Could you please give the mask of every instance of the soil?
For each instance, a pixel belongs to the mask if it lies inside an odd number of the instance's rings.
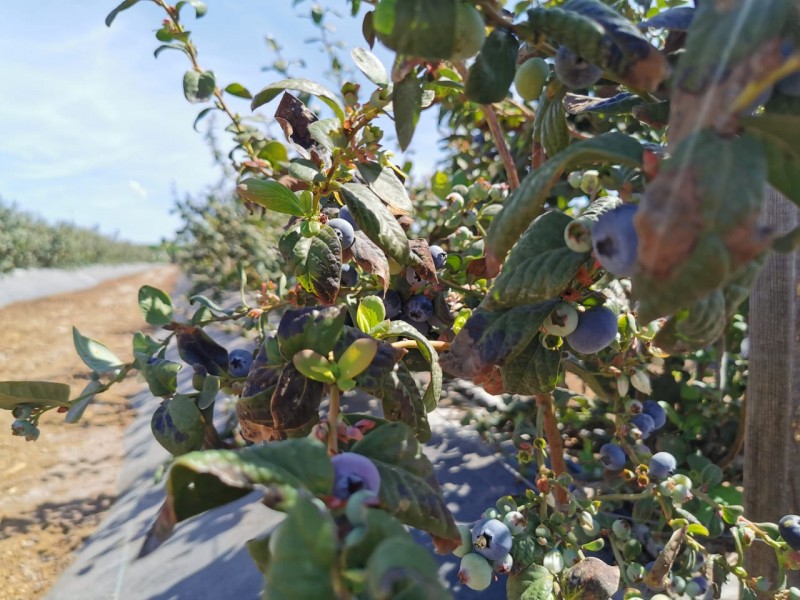
[[[25,600],[43,597],[60,573],[71,563],[73,553],[94,530],[116,497],[118,472],[122,457],[122,433],[134,416],[126,399],[142,389],[143,383],[133,376],[96,399],[87,409],[79,424],[64,424],[62,413],[48,412],[40,421],[41,437],[34,443],[10,434],[11,413],[0,410],[0,600]],[[132,334],[148,329],[138,309],[137,290],[145,283],[171,292],[179,274],[174,266],[158,266],[135,275],[105,282],[91,289],[13,304],[0,309],[0,380],[46,380],[70,384],[75,398],[87,383],[89,371],[73,350],[72,325],[84,335],[103,342],[124,360],[130,360]]]

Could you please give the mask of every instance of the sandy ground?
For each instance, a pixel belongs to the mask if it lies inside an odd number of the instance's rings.
[[[25,600],[42,597],[58,576],[74,559],[73,553],[95,528],[117,495],[117,478],[122,455],[122,433],[134,416],[125,399],[141,389],[142,383],[132,377],[102,396],[88,408],[81,422],[71,425],[63,423],[63,415],[49,413],[40,421],[41,437],[35,443],[11,436],[10,425],[13,419],[8,411],[0,411],[0,600]],[[171,291],[178,276],[177,268],[170,266],[157,266],[124,278],[107,281],[90,289],[10,305],[0,309],[0,380],[48,380],[71,384],[74,398],[86,384],[89,371],[75,353],[72,340],[73,324],[85,335],[102,341],[124,360],[131,360],[131,334],[146,327],[138,308],[137,293],[139,286],[146,284]]]

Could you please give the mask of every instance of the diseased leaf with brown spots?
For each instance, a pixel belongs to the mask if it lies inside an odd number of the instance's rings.
[[[347,250],[356,262],[366,273],[375,274],[380,280],[383,286],[384,293],[388,289],[391,275],[388,261],[382,250],[361,231],[355,231],[355,240],[352,246]]]
[[[282,432],[307,432],[319,419],[318,411],[324,387],[322,383],[306,378],[296,369],[292,363],[288,363],[283,369],[271,399],[270,408],[276,429]]]

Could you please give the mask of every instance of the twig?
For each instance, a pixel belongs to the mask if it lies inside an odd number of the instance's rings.
[[[395,342],[391,344],[394,348],[415,348],[418,346],[418,342],[412,339],[408,340],[402,340]],[[429,341],[430,345],[437,351],[445,351],[449,350],[450,346],[450,342],[442,341]]]
[[[330,456],[338,453],[338,418],[340,410],[339,393],[339,388],[335,385],[330,386],[330,400],[328,414],[328,448]]]
[[[551,463],[556,479],[566,472],[566,464],[564,460],[564,449],[560,431],[558,429],[554,407],[551,393],[545,394],[538,394],[534,396],[538,407],[542,412],[544,420],[544,426],[545,434],[550,450]],[[557,506],[565,505],[568,501],[567,490],[558,485],[554,489]]]
[[[503,131],[498,119],[496,112],[491,104],[481,104],[489,128],[499,154],[503,162],[506,173],[509,186],[512,191],[519,187],[519,179],[515,164],[504,138]],[[468,78],[468,72],[463,62],[457,62],[453,64],[466,85]]]

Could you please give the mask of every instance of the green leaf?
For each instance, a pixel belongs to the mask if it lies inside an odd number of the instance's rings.
[[[574,115],[589,113],[599,113],[607,115],[630,114],[635,106],[645,104],[645,100],[638,96],[629,92],[623,92],[609,98],[605,98],[592,96],[587,96],[571,93],[567,93],[564,98],[563,104],[568,113]]]
[[[414,206],[405,187],[391,167],[380,167],[379,163],[364,163],[357,164],[358,171],[366,181],[370,189],[382,200],[393,209],[410,214],[414,214]]]
[[[751,134],[760,139],[764,147],[767,163],[767,178],[772,185],[796,204],[800,205],[800,118],[795,114],[764,114],[757,117],[743,118],[739,121]]]
[[[392,102],[396,133],[401,150],[405,151],[409,147],[420,116],[422,101],[422,87],[420,82],[411,71],[403,80],[394,85],[392,96]]]
[[[0,381],[0,409],[12,410],[17,404],[29,404],[43,408],[55,406],[69,406],[70,387],[66,384],[41,381]]]
[[[475,61],[470,67],[466,87],[466,94],[468,99],[481,104],[489,104],[502,101],[507,95],[516,72],[516,62],[519,44],[515,36],[504,29],[495,28],[485,41],[482,48]]]
[[[199,72],[191,69],[184,74],[183,83],[184,94],[187,100],[192,103],[200,103],[209,100],[213,95],[216,88],[215,74],[211,71]]]
[[[173,398],[166,400],[156,409],[151,420],[151,429],[156,441],[170,453],[177,456],[201,449],[203,445],[205,430],[205,425],[201,413],[193,399],[183,394],[176,394]]]
[[[286,310],[280,321],[277,332],[277,337],[283,357],[289,360],[299,351],[307,348],[325,356],[334,348],[342,333],[344,324],[347,315],[346,306],[330,306],[328,307],[310,307]]]
[[[207,12],[207,7],[204,1],[198,0],[182,0],[177,3],[175,7],[177,12],[180,13],[180,11],[186,4],[191,5],[194,9],[196,18],[202,18]]]
[[[356,221],[365,235],[389,256],[402,265],[412,264],[411,252],[408,239],[403,229],[387,207],[369,188],[361,184],[353,183],[344,184],[342,189],[347,205]]]
[[[226,309],[207,297],[206,296],[197,294],[190,297],[189,302],[191,305],[198,304],[207,308],[218,315],[225,315],[229,316],[233,314],[233,311]]]
[[[560,350],[552,350],[544,347],[537,335],[522,352],[505,363],[501,368],[504,391],[510,394],[531,395],[551,392],[556,386],[560,375],[561,355]]]
[[[94,399],[97,392],[103,389],[103,384],[96,380],[90,380],[81,392],[78,397],[85,396],[77,402],[73,401],[65,417],[65,422],[72,424],[77,423],[81,418],[85,410]]]
[[[381,87],[386,87],[389,83],[389,78],[387,72],[380,59],[367,49],[357,47],[352,49],[351,55],[356,65],[372,83]]]
[[[272,557],[269,547],[270,537],[276,533],[280,524],[271,531],[264,535],[248,540],[245,545],[251,558],[263,576],[267,573]]]
[[[208,115],[215,110],[219,110],[214,106],[208,107],[200,111],[194,121],[193,126],[194,131],[198,131],[197,126],[201,120],[205,118]]]
[[[567,89],[557,80],[553,80],[543,91],[541,95],[535,121],[533,135],[534,141],[541,144],[547,156],[550,157],[565,149],[570,144],[570,137],[566,119],[566,115],[562,101]]]
[[[735,525],[738,520],[739,516],[744,515],[744,509],[742,506],[734,505],[724,505],[720,507],[720,513],[725,522],[730,525]]]
[[[503,270],[495,281],[485,300],[486,308],[508,308],[519,305],[537,303],[559,296],[575,277],[579,269],[590,257],[590,253],[575,253],[567,247],[564,240],[564,230],[571,221],[569,216],[561,212],[553,211],[542,215],[533,222],[508,256]]]
[[[455,27],[456,17],[456,0],[382,0],[376,7],[373,20],[374,29],[379,39],[389,48],[400,54],[415,56],[432,60],[450,58],[454,52],[456,37]]]
[[[377,428],[353,445],[351,451],[364,455],[374,461],[381,475],[380,499],[386,509],[404,523],[443,538],[458,540],[460,536],[454,520],[442,496],[433,472],[433,467],[411,429],[402,423],[388,423]]]
[[[252,95],[243,85],[234,82],[225,87],[224,91],[234,96],[241,98],[248,99],[252,99]]]
[[[276,181],[248,178],[240,182],[237,187],[237,192],[243,200],[257,204],[273,211],[298,217],[307,216],[297,197],[290,189]]]
[[[109,28],[118,14],[123,11],[128,9],[133,6],[139,2],[139,0],[124,0],[108,14],[105,20],[105,23]]]
[[[423,357],[430,365],[431,379],[423,398],[425,409],[429,412],[436,408],[441,395],[443,376],[438,354],[428,339],[411,324],[399,321],[383,321],[373,327],[369,333],[380,339],[398,336],[406,337],[415,340],[419,350]]]
[[[559,179],[566,169],[580,167],[592,164],[609,164],[636,167],[641,166],[643,152],[641,144],[633,138],[619,133],[607,133],[594,138],[573,143],[561,152],[550,158],[543,165],[526,176],[518,189],[505,200],[502,211],[493,219],[486,240],[487,264],[499,266],[506,254],[533,219],[542,213],[545,201],[552,187]]]
[[[110,349],[100,342],[84,336],[73,325],[73,339],[75,348],[78,354],[83,361],[89,368],[98,373],[103,373],[112,371],[124,365],[123,361],[116,356]]]
[[[366,571],[367,576],[366,583],[371,598],[391,598],[395,600],[445,600],[453,596],[442,585],[438,579],[436,563],[425,548],[412,540],[403,536],[386,539],[377,546],[367,562]]]
[[[330,304],[334,302],[339,292],[342,260],[342,252],[341,243],[335,231],[329,225],[323,225],[318,235],[310,238],[302,238],[295,246],[293,250],[296,261],[295,273],[299,281],[305,290],[315,295],[319,302],[326,304]]]
[[[367,369],[376,355],[378,347],[378,343],[375,339],[361,338],[354,341],[341,355],[337,360],[338,378],[341,381],[351,380]]]
[[[310,161],[303,159],[294,159],[290,164],[288,170],[289,175],[302,181],[309,182],[321,183],[325,181],[325,175]]]
[[[167,396],[173,394],[177,389],[177,375],[182,366],[181,364],[164,359],[155,358],[145,363],[142,368],[142,373],[152,394],[157,397]]]
[[[507,598],[510,600],[549,600],[552,598],[554,578],[552,574],[543,566],[534,564],[522,572],[509,575],[507,585]]]
[[[471,378],[490,369],[492,365],[501,364],[506,360],[510,360],[525,349],[537,334],[543,322],[558,302],[558,300],[549,300],[543,303],[518,306],[509,310],[491,311],[480,307],[475,310],[452,342],[448,352],[442,354],[440,362],[443,369],[454,376]]]
[[[140,310],[147,323],[152,325],[161,326],[168,324],[172,321],[173,311],[172,301],[169,295],[161,290],[151,286],[145,285],[140,288],[138,294],[138,299]]]
[[[172,49],[180,51],[185,53],[186,51],[184,46],[177,44],[163,44],[156,48],[153,53],[154,58],[158,58],[162,52],[168,49]],[[203,110],[203,112],[209,111],[215,109],[215,107],[211,107]]]
[[[347,139],[342,132],[341,123],[338,119],[334,118],[315,121],[308,126],[308,131],[312,138],[328,151],[332,153],[337,149],[347,145]]]
[[[375,296],[366,296],[360,300],[356,317],[356,322],[360,330],[368,334],[371,329],[383,321],[386,317],[385,308],[383,303],[379,297]]]
[[[173,504],[176,523],[244,496],[257,486],[267,488],[276,509],[283,510],[290,508],[298,498],[299,490],[305,489],[314,495],[325,495],[330,493],[333,482],[333,468],[323,443],[311,438],[298,438],[245,448],[237,451],[227,450],[210,450],[186,454],[176,459],[170,470],[167,482],[167,500]]]
[[[331,384],[336,382],[337,376],[333,373],[331,362],[325,357],[309,349],[298,351],[294,356],[292,361],[296,369],[303,375],[308,378],[319,382]]]
[[[206,375],[203,382],[203,388],[197,398],[197,406],[202,411],[212,406],[216,399],[217,395],[221,388],[221,381],[220,377],[213,375]]]
[[[274,140],[267,143],[258,153],[259,158],[267,160],[274,165],[279,165],[288,161],[288,153],[285,146],[281,143],[275,140]]]
[[[344,123],[345,117],[344,110],[335,94],[323,86],[315,82],[304,79],[285,79],[269,85],[256,94],[251,104],[251,109],[253,110],[269,102],[280,94],[283,90],[293,90],[309,94],[318,98],[333,110],[339,120]]]
[[[708,537],[709,533],[708,529],[703,525],[699,523],[692,523],[687,526],[687,534],[698,535]]]
[[[295,504],[289,511],[286,518],[273,533],[278,538],[270,545],[275,549],[266,572],[263,593],[264,598],[295,600],[307,599],[334,600],[339,597],[334,590],[333,579],[336,567],[337,551],[336,525],[328,511],[321,511],[309,498],[299,498]]]
[[[659,349],[672,353],[681,353],[694,351],[704,347],[718,338],[723,332],[727,323],[727,313],[724,293],[720,290],[716,290],[708,296],[695,302],[687,309],[681,311],[669,318],[656,335],[653,342]]]

